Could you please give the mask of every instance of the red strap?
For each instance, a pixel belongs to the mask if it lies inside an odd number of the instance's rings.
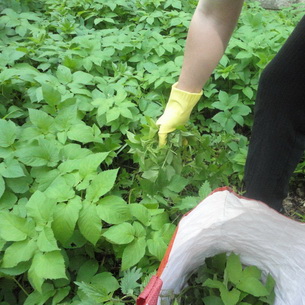
[[[158,298],[163,284],[162,280],[158,277],[157,276],[153,276],[148,284],[144,290],[140,295],[137,300],[137,305],[157,305],[158,301]]]

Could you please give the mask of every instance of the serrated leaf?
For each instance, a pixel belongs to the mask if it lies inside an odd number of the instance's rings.
[[[86,282],[75,282],[75,283],[83,293],[91,299],[98,303],[103,303],[108,301],[112,298],[110,294],[109,296],[106,289],[101,287],[96,287],[95,285],[84,283]]]
[[[206,198],[212,191],[210,184],[208,181],[205,181],[202,185],[199,190],[199,196],[201,199],[202,200]]]
[[[113,188],[118,172],[118,168],[113,170],[107,170],[100,173],[97,176],[92,182],[90,186],[88,188],[86,194],[86,199],[89,201],[93,202],[97,202],[101,196],[105,195],[108,192]]]
[[[176,207],[181,211],[188,211],[192,209],[200,202],[201,198],[197,197],[187,196],[188,197],[184,197],[181,201]]]
[[[11,121],[7,121],[3,119],[0,119],[0,147],[8,147],[12,145],[15,141],[17,134],[17,128],[15,124]]]
[[[123,273],[123,277],[120,282],[121,285],[120,285],[122,293],[124,294],[128,294],[129,292],[134,290],[134,289],[139,287],[140,285],[137,281],[141,278],[142,274],[142,273],[139,268],[138,270],[135,266],[134,268],[127,270]]]
[[[70,239],[73,234],[77,221],[79,217],[79,213],[82,207],[81,201],[81,197],[76,197],[65,203],[61,203],[56,206],[54,210],[54,219],[52,223],[52,227],[55,236],[57,240],[64,244]]]
[[[146,248],[146,242],[145,237],[141,237],[136,239],[131,243],[126,246],[123,252],[121,270],[126,270],[135,265],[144,257]]]
[[[80,212],[79,218],[78,221],[78,226],[82,235],[89,241],[94,245],[96,244],[99,239],[101,235],[102,224],[97,212],[96,206],[92,203],[87,202],[83,202],[83,206]]]
[[[37,248],[35,241],[31,239],[29,241],[28,239],[23,241],[17,242],[15,242],[6,249],[3,258],[2,268],[12,268],[16,266],[21,262],[29,261],[33,256]]]
[[[135,230],[133,226],[129,223],[125,223],[127,222],[121,224],[115,225],[109,228],[103,235],[107,240],[114,244],[120,244],[118,245],[131,243],[134,239],[135,235]]]

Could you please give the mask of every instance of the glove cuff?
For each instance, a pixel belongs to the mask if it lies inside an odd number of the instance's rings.
[[[172,86],[172,87],[170,99],[173,99],[178,101],[188,106],[193,108],[197,103],[203,94],[203,93],[202,89],[200,93],[191,93],[177,88],[178,82]]]

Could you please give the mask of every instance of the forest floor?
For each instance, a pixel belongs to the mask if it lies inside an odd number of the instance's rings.
[[[302,221],[300,222],[305,222],[305,190],[304,185],[298,185],[289,193],[287,198],[285,199],[283,203],[284,211],[284,215],[285,215],[295,220]]]

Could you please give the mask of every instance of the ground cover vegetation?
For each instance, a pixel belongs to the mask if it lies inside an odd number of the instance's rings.
[[[276,12],[264,11],[257,3],[246,4],[237,29],[225,55],[204,90],[204,96],[195,110],[189,125],[170,136],[169,145],[158,149],[155,120],[161,114],[168,97],[171,85],[176,81],[180,71],[187,29],[197,1],[171,0],[68,0],[3,0],[0,4],[0,253],[0,304],[133,304],[136,296],[156,270],[177,223],[182,214],[194,206],[214,188],[227,185],[242,191],[242,178],[252,117],[252,110],[260,72],[280,47],[305,10],[295,7]],[[298,166],[297,173],[304,173],[304,162]]]
[[[274,290],[275,282],[271,275],[264,275],[265,279],[263,280],[262,272],[256,266],[243,266],[238,255],[232,253],[229,255],[223,253],[213,257],[207,258],[204,265],[199,268],[190,278],[187,285],[175,299],[174,304],[189,305],[189,304],[196,305],[247,305],[251,304],[260,305],[274,304],[275,295]]]

